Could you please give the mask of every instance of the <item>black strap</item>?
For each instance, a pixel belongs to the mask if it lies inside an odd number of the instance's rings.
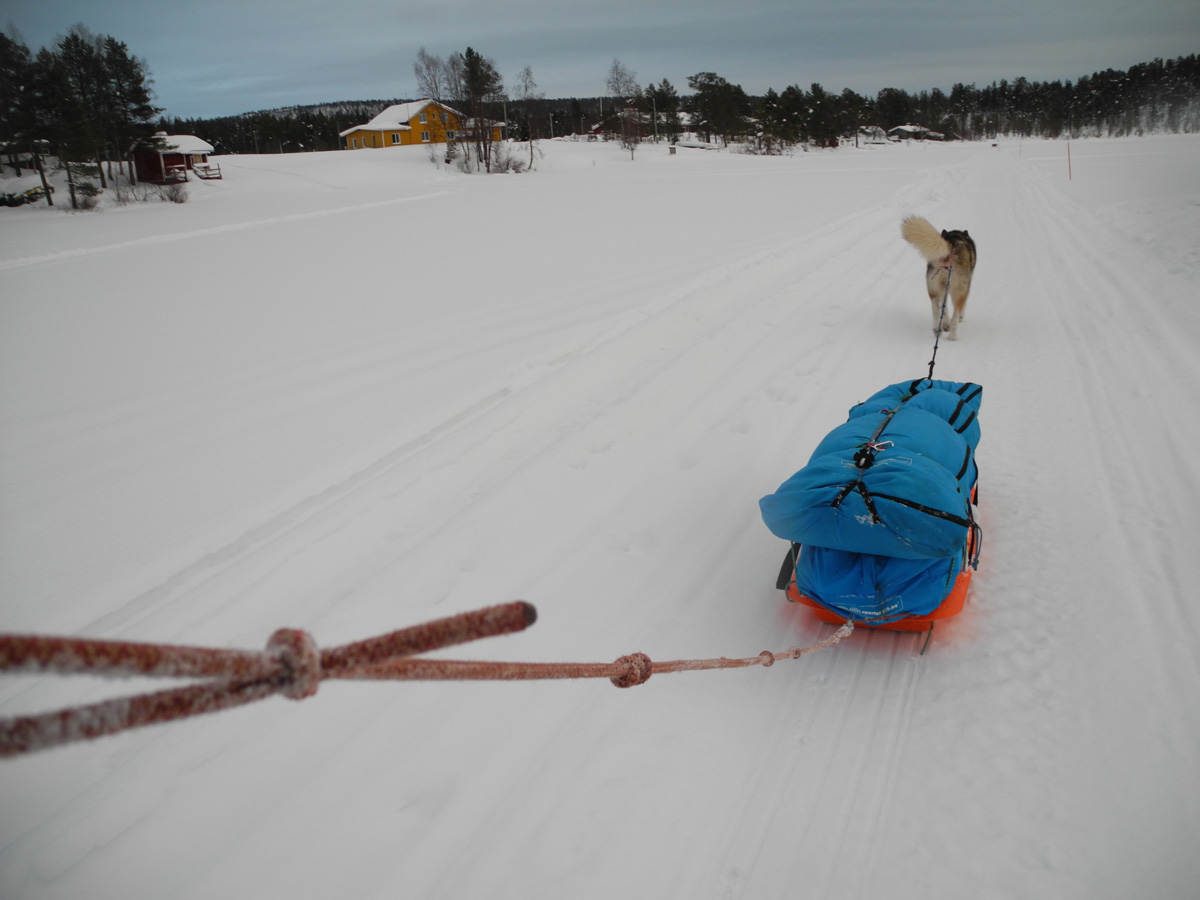
[[[878,523],[882,521],[879,516],[871,495],[864,484],[860,481],[857,486],[873,523]]]
[[[786,590],[792,580],[801,546],[799,543],[792,542],[788,550],[776,581],[776,589],[781,590]]]
[[[876,499],[891,501],[915,510],[953,523],[968,528],[972,523],[969,517],[969,502],[968,506],[968,518],[940,510],[903,498],[878,493],[874,495]]]
[[[833,508],[837,509],[859,482],[855,481],[852,481],[843,486],[831,504]]]
[[[972,452],[969,444],[967,447],[962,465],[959,471],[955,476],[956,480],[960,481],[968,471],[972,456]]]

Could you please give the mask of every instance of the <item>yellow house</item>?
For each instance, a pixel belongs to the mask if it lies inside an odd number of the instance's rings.
[[[339,136],[346,140],[346,150],[446,143],[447,139],[460,140],[465,139],[463,119],[458,112],[432,99],[425,99],[389,106],[365,124],[356,126],[341,132]],[[500,123],[489,123],[493,142],[501,139]]]

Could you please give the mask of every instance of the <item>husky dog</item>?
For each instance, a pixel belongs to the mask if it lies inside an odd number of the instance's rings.
[[[918,216],[910,216],[902,221],[901,235],[916,248],[927,261],[926,278],[927,289],[932,305],[932,321],[934,334],[938,334],[939,324],[949,340],[957,340],[957,326],[963,317],[976,260],[976,245],[966,230],[944,230],[939,233],[926,219]],[[947,292],[947,281],[949,281],[949,294],[953,304],[953,311],[946,310],[943,317],[942,304]]]

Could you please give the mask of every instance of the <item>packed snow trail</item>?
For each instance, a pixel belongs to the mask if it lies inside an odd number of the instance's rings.
[[[925,657],[922,635],[859,632],[839,647],[765,669],[669,675],[621,692],[604,683],[335,685],[300,704],[277,702],[14,761],[0,768],[0,839],[0,894],[43,899],[84,895],[434,897],[809,897],[1187,897],[1200,873],[1198,614],[1187,596],[1200,570],[1186,543],[1200,497],[1191,408],[1200,326],[1194,300],[1200,194],[1195,137],[1074,143],[1074,179],[1067,182],[1062,144],[898,146],[770,159],[643,149],[633,163],[615,147],[552,143],[534,176],[461,179],[381,153],[238,159],[239,175],[172,213],[171,233],[193,228],[195,241],[153,242],[163,210],[107,210],[106,253],[70,255],[101,240],[73,216],[68,237],[40,217],[42,261],[7,268],[0,351],[0,475],[8,502],[0,539],[6,617],[28,630],[259,648],[280,625],[308,629],[325,645],[520,596],[541,613],[531,631],[446,655],[541,661],[738,656],[815,641],[831,632],[772,588],[784,548],[759,521],[756,501],[791,474],[852,405],[888,383],[925,374],[932,347],[922,262],[898,234],[904,214],[972,232],[981,258],[959,342],[942,342],[936,376],[983,384],[981,467],[983,558],[965,613],[939,628]],[[23,680],[0,685],[1,715],[111,695],[112,687]],[[141,236],[154,286],[107,290],[133,259]],[[334,214],[298,219],[298,197]],[[379,201],[441,192],[410,204]]]

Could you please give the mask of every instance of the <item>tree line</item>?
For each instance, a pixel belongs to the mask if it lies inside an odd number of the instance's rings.
[[[505,121],[508,136],[521,141],[576,134],[600,134],[632,146],[643,140],[677,140],[687,132],[706,142],[743,143],[765,154],[805,143],[828,147],[874,125],[885,132],[899,125],[918,124],[950,139],[981,140],[1003,136],[1063,138],[1128,136],[1155,132],[1200,133],[1200,59],[1195,55],[1139,64],[1127,70],[1109,69],[1071,81],[1000,80],[983,87],[958,82],[948,92],[937,88],[916,92],[886,87],[871,97],[846,89],[836,93],[815,82],[807,88],[795,85],[755,97],[713,71],[691,75],[682,94],[667,78],[644,86],[616,59],[607,76],[605,96],[546,99],[537,89],[528,67],[519,75],[512,91],[506,91],[493,62],[470,50],[491,79],[485,90],[472,95],[417,77],[422,96],[435,98],[473,118]],[[170,133],[196,133],[213,143],[219,153],[287,152],[341,148],[340,131],[366,121],[396,100],[292,108],[213,119],[165,119],[159,124]],[[427,55],[414,66],[459,66],[467,53],[442,59]]]
[[[194,118],[164,117],[159,122],[159,129],[169,134],[194,134],[212,144],[216,154],[290,153],[335,150],[345,147],[339,132],[367,121],[388,106],[403,101],[394,100],[354,101],[259,111],[215,118]]]
[[[966,139],[992,138],[1003,135],[1046,138],[1119,137],[1158,132],[1189,133],[1200,131],[1200,58],[1195,55],[1138,64],[1125,71],[1109,69],[1071,81],[1032,82],[1024,78],[997,81],[984,88],[957,83],[948,94],[935,90],[914,97],[881,91],[877,101],[882,117],[890,121],[900,117],[919,118]]]
[[[947,92],[937,88],[916,93],[888,87],[869,97],[847,89],[834,93],[816,83],[753,96],[713,71],[690,75],[683,95],[666,79],[643,86],[623,64],[613,59],[602,97],[545,99],[527,66],[507,91],[495,62],[471,48],[442,58],[421,49],[412,67],[421,96],[438,100],[462,113],[465,128],[454,140],[475,166],[491,170],[493,147],[483,138],[485,123],[503,121],[510,137],[532,144],[539,139],[574,134],[600,134],[620,140],[633,152],[644,139],[677,140],[687,132],[709,142],[741,143],[758,152],[770,153],[801,144],[832,145],[872,126],[886,131],[898,125],[918,124],[952,139],[986,139],[1004,135],[1050,138],[1200,131],[1200,63],[1196,55],[1138,64],[1125,71],[1109,69],[1071,81],[1034,82],[1022,77],[980,87],[958,83]],[[33,53],[18,39],[0,31],[0,140],[10,166],[37,165],[48,154],[63,162],[125,165],[135,146],[153,141],[155,132],[196,134],[213,145],[217,154],[306,152],[343,148],[339,132],[364,122],[400,99],[322,104],[212,118],[163,117],[154,103],[148,66],[120,41],[76,25],[52,47]],[[98,173],[103,187],[107,173],[102,166]]]
[[[603,128],[614,134],[628,135],[630,120],[640,123],[640,134],[647,135],[650,125],[672,137],[680,128],[680,116],[686,116],[690,130],[707,141],[746,142],[766,153],[798,144],[832,145],[871,126],[886,132],[900,125],[919,124],[949,139],[988,139],[1004,135],[1047,138],[1136,135],[1154,132],[1200,132],[1200,60],[1194,55],[1165,61],[1157,59],[1122,71],[1110,69],[1074,81],[1032,82],[1024,78],[997,81],[983,88],[958,83],[947,93],[937,89],[915,93],[889,87],[868,98],[849,89],[834,94],[815,82],[807,90],[797,85],[755,97],[713,72],[702,72],[687,78],[691,94],[679,97],[668,82],[612,93],[621,99],[621,108],[604,121]],[[608,85],[630,84],[615,60]]]

